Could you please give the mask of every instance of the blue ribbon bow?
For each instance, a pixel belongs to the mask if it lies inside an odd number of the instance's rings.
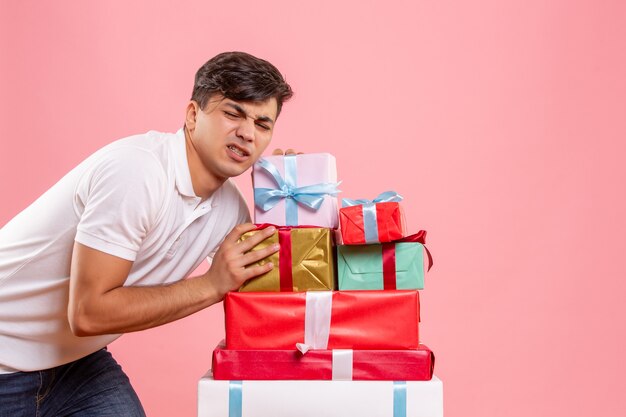
[[[299,187],[296,186],[296,176],[297,172],[296,159],[296,155],[287,155],[284,157],[285,169],[285,178],[283,178],[277,168],[271,163],[265,159],[261,159],[257,162],[257,166],[263,169],[272,177],[278,188],[254,188],[254,195],[255,205],[263,211],[267,211],[274,207],[281,199],[286,199],[286,226],[294,226],[298,225],[297,206],[298,203],[315,210],[319,209],[327,195],[335,196],[341,191],[337,189],[339,183],[322,183]]]
[[[376,203],[389,202],[399,202],[403,200],[403,197],[394,191],[385,191],[373,200],[359,199],[360,200],[342,199],[342,207],[347,207],[359,205],[363,205],[363,217],[365,241],[366,244],[370,244],[379,242],[376,207],[375,208]]]
[[[355,200],[349,199],[342,199],[342,207],[348,207],[358,205],[372,204],[384,202],[399,202],[403,200],[403,197],[394,191],[385,191],[372,200],[362,199]]]

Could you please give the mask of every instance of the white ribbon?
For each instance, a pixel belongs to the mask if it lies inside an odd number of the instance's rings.
[[[308,291],[306,295],[304,343],[296,343],[297,349],[304,354],[311,349],[327,349],[330,331],[332,304],[332,291]]]
[[[351,381],[353,377],[353,350],[349,349],[336,349],[332,351],[332,380],[344,380]]]

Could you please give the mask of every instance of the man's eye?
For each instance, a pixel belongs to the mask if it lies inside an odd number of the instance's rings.
[[[270,127],[267,125],[262,123],[258,123],[257,121],[256,125],[262,129],[268,131],[270,130]]]
[[[233,113],[228,111],[224,111],[225,115],[230,118],[238,118],[240,117],[239,114]]]

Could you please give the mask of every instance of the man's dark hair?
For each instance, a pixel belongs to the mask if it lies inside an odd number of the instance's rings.
[[[196,72],[194,86],[191,99],[195,101],[204,109],[210,98],[215,94],[219,94],[229,99],[237,101],[263,101],[275,97],[277,101],[277,117],[281,110],[283,102],[288,100],[293,94],[292,90],[276,67],[270,63],[244,52],[226,52],[217,55],[208,61]]]

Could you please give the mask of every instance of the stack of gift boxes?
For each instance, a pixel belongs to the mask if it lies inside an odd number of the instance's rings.
[[[270,224],[278,231],[254,250],[279,242],[280,250],[259,263],[273,262],[274,267],[270,272],[246,282],[239,291],[227,294],[224,301],[226,329],[226,340],[214,350],[212,372],[200,384],[200,415],[219,416],[219,398],[228,398],[226,415],[248,417],[267,415],[345,415],[442,416],[442,382],[433,376],[434,356],[427,346],[418,343],[419,291],[424,285],[425,257],[430,268],[432,260],[425,246],[425,231],[407,236],[400,195],[386,191],[372,201],[344,199],[338,208],[338,188],[335,158],[328,153],[265,157],[255,164],[253,171],[256,229],[241,237],[245,240]]]

